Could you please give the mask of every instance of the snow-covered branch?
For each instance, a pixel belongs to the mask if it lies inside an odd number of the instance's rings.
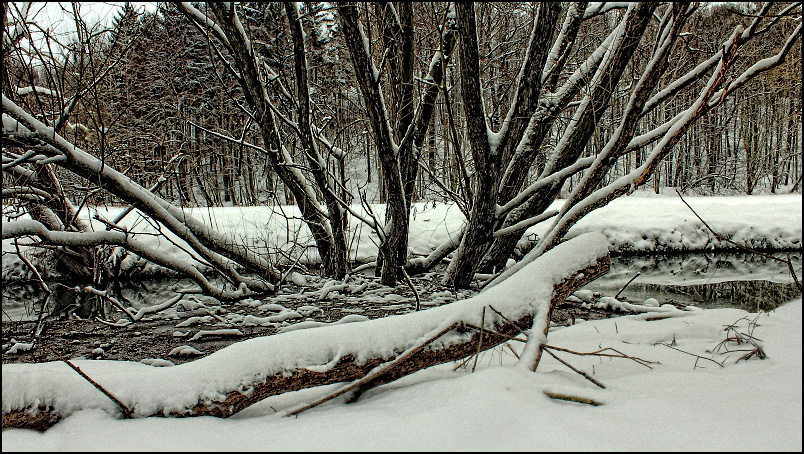
[[[116,170],[72,144],[52,129],[33,117],[3,95],[2,104],[7,114],[27,127],[42,144],[39,150],[51,156],[65,156],[65,160],[58,162],[59,166],[67,168],[89,179],[100,179],[110,191],[132,204],[167,227],[213,264],[224,270],[229,269],[230,260],[220,254],[224,253],[237,258],[248,268],[255,272],[276,278],[279,274],[270,262],[250,251],[247,247],[235,244],[185,212],[153,194]]]
[[[128,374],[98,372],[92,377],[115,391],[115,397],[134,408],[133,417],[210,415],[228,417],[270,396],[326,384],[358,380],[384,364],[381,376],[369,376],[372,387],[389,382],[434,365],[458,360],[477,353],[481,336],[483,351],[499,345],[529,328],[540,329],[554,307],[575,290],[608,271],[609,261],[605,238],[599,234],[586,234],[561,245],[501,285],[491,288],[472,298],[418,312],[354,323],[335,324],[256,338],[235,344],[192,363],[166,368],[142,367]],[[61,418],[82,409],[97,408],[113,413],[120,410],[95,389],[75,386],[76,391],[55,401],[44,393],[51,385],[70,386],[82,379],[66,368],[58,370],[49,365],[49,374],[39,374],[34,386],[30,380],[28,367],[3,365],[3,421],[18,420],[23,428],[43,412],[37,405],[51,406],[55,418]],[[466,329],[452,329],[409,357],[401,355],[453,326],[462,326]],[[187,380],[186,370],[194,370],[192,380]],[[33,364],[30,369],[42,368],[43,364]]]
[[[216,38],[228,46],[229,44],[228,38],[219,25],[214,22],[211,18],[197,9],[189,2],[177,2],[175,3],[184,14],[204,28],[211,29],[215,34]]]
[[[130,234],[118,231],[100,231],[88,232],[54,231],[47,228],[40,222],[32,220],[21,220],[2,223],[2,239],[26,236],[37,236],[47,243],[62,246],[94,246],[110,244],[120,246],[156,264],[175,270],[192,279],[197,283],[204,293],[222,300],[236,300],[255,295],[244,283],[235,291],[226,290],[215,286],[195,267],[157,249],[151,247],[136,239]]]

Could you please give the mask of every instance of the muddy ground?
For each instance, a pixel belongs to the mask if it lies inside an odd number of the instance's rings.
[[[3,363],[58,361],[62,359],[101,359],[151,362],[156,358],[161,365],[179,364],[201,358],[236,342],[251,338],[276,334],[281,330],[302,322],[332,323],[343,319],[356,321],[406,313],[416,310],[416,296],[407,283],[392,287],[382,286],[374,276],[352,277],[348,287],[327,292],[321,290],[338,283],[308,276],[297,284],[286,285],[274,296],[257,301],[251,300],[225,305],[209,300],[194,300],[203,304],[179,304],[124,326],[110,326],[94,320],[80,320],[52,317],[47,319],[39,337],[34,343],[35,321],[2,322]],[[469,297],[477,290],[454,292],[440,285],[440,273],[432,273],[412,280],[419,296],[421,310]],[[622,315],[622,313],[606,309],[598,309],[572,298],[554,310],[552,324],[569,325],[579,319],[590,320]],[[239,330],[235,335],[211,334],[192,340],[200,330]],[[119,310],[109,321],[127,322]],[[181,346],[193,347],[182,352],[174,351]],[[29,351],[24,348],[32,343],[36,344]]]

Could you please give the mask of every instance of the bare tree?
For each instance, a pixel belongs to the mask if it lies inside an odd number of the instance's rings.
[[[195,280],[204,292],[222,299],[235,299],[272,290],[280,275],[272,263],[243,245],[235,243],[121,173],[105,162],[76,145],[79,140],[68,140],[64,134],[68,127],[79,130],[87,126],[70,125],[70,119],[82,99],[92,93],[120,60],[109,61],[92,71],[83,71],[94,40],[101,34],[99,30],[88,29],[76,9],[73,14],[78,32],[78,53],[66,53],[64,59],[56,51],[65,47],[45,29],[43,50],[34,42],[29,11],[23,8],[10,15],[15,34],[3,42],[4,67],[13,66],[23,69],[18,74],[5,76],[2,96],[4,200],[24,202],[26,211],[32,214],[33,220],[18,220],[2,223],[2,237],[7,238],[33,235],[50,244],[70,249],[92,247],[104,244],[121,246],[153,262],[180,272]],[[103,220],[107,226],[106,231],[92,231],[91,225],[80,221],[75,203],[66,196],[61,188],[62,179],[54,175],[57,168],[115,195],[185,242],[191,249],[195,264],[184,263],[147,246],[114,220]],[[199,270],[211,267],[233,284],[234,290],[214,285]],[[263,278],[257,279],[241,275],[238,266]],[[30,43],[26,48],[20,44],[26,36]],[[13,191],[6,191],[8,181],[13,182]],[[92,262],[83,261],[82,266],[91,266]]]
[[[382,164],[383,180],[387,193],[388,212],[378,260],[382,265],[382,283],[393,286],[399,277],[399,269],[407,264],[407,246],[410,212],[423,142],[428,130],[443,74],[444,59],[450,55],[455,44],[454,23],[449,15],[440,30],[442,48],[433,54],[425,80],[427,85],[418,104],[414,106],[413,45],[413,12],[411,4],[399,3],[399,10],[390,2],[377,7],[377,15],[382,18],[382,32],[384,41],[383,58],[390,62],[391,110],[387,104],[380,79],[382,75],[375,65],[356,5],[352,3],[339,3],[338,8],[343,28],[343,37],[348,47],[373,132],[374,144]],[[396,122],[391,118],[392,112],[396,117]]]
[[[97,194],[109,193],[134,206],[199,249],[198,258],[237,284],[243,280],[230,270],[231,259],[271,280],[277,274],[270,263],[185,216],[172,202],[189,203],[201,196],[210,204],[239,203],[234,183],[243,156],[266,169],[266,186],[298,205],[327,273],[341,278],[349,271],[347,232],[349,217],[368,224],[381,240],[379,262],[383,283],[395,284],[405,266],[410,273],[426,269],[457,248],[444,281],[459,288],[469,286],[476,271],[493,272],[503,269],[527,227],[555,216],[554,224],[533,255],[555,246],[584,214],[652,180],[658,187],[660,164],[667,161],[674,180],[695,182],[717,175],[718,155],[750,155],[758,147],[741,149],[734,130],[722,146],[714,133],[720,128],[741,128],[736,119],[701,122],[706,114],[730,110],[723,105],[738,88],[781,65],[800,37],[800,28],[791,25],[800,15],[801,4],[766,5],[746,16],[726,11],[709,22],[705,33],[694,34],[704,21],[689,23],[703,9],[697,5],[645,3],[579,3],[523,5],[420,5],[340,3],[327,10],[336,29],[327,42],[315,22],[322,6],[215,4],[199,7],[176,2],[166,23],[178,24],[177,9],[197,31],[188,46],[203,44],[208,56],[188,49],[185,65],[202,64],[214,78],[182,80],[197,73],[173,74],[177,81],[163,86],[176,92],[185,81],[227,95],[210,98],[214,120],[188,116],[155,123],[171,131],[148,130],[162,147],[174,133],[180,146],[136,150],[136,156],[157,156],[178,197],[156,186],[162,179],[158,168],[138,173],[138,185],[126,181],[110,154],[126,154],[108,145],[117,124],[107,104],[117,102],[104,82],[120,75],[121,52],[97,53],[95,41],[102,31],[93,31],[75,17],[81,31],[65,62],[34,46],[23,52],[26,12],[16,10],[4,46],[4,185],[4,195],[20,194],[38,221],[52,230],[80,221],[72,213]],[[408,259],[409,217],[422,172],[468,216],[465,229],[426,258]],[[384,222],[354,210],[346,176],[348,161],[377,155],[388,206]],[[773,156],[770,146],[742,172],[781,181],[799,174],[796,154]],[[794,144],[798,141],[796,125],[775,128],[744,135],[745,144],[768,134]],[[171,97],[160,116],[206,100],[204,96]],[[57,187],[67,181],[59,172],[72,173],[91,190],[72,194]],[[216,138],[205,146],[206,157],[180,148],[204,134]],[[193,184],[193,165],[207,158],[211,175],[206,183]],[[773,34],[775,46],[750,46],[757,36]],[[706,169],[686,178],[694,160],[708,162]],[[569,197],[561,211],[548,210],[559,195]],[[439,175],[434,150],[439,148],[447,171]],[[252,175],[247,200],[260,200]],[[715,33],[725,16],[734,33]],[[685,139],[692,127],[701,132],[696,142]],[[690,156],[698,142],[710,151]],[[460,58],[450,58],[456,46]]]
[[[198,28],[208,34],[210,41],[225,68],[231,71],[245,93],[247,114],[259,127],[267,150],[265,155],[273,170],[291,192],[314,238],[326,272],[342,278],[349,269],[345,229],[347,225],[345,201],[339,199],[337,184],[327,172],[328,166],[319,150],[319,143],[330,148],[330,156],[340,160],[343,154],[333,149],[330,143],[312,123],[307,77],[306,55],[298,13],[293,5],[286,5],[293,41],[295,62],[297,121],[292,121],[287,112],[282,112],[269,95],[268,84],[277,77],[266,61],[256,53],[252,41],[234,4],[209,4],[209,15],[186,3],[176,4]],[[288,150],[289,140],[283,136],[277,119],[294,132],[301,142],[306,164],[313,177],[312,181],[301,171]],[[322,206],[318,193],[324,202]]]
[[[696,5],[676,4],[661,6],[655,3],[631,4],[621,13],[609,35],[584,61],[578,61],[568,78],[559,75],[566,70],[570,53],[584,22],[620,5],[611,4],[590,6],[577,2],[568,8],[561,28],[548,52],[541,43],[545,36],[552,37],[556,17],[546,12],[550,7],[542,4],[533,30],[530,44],[515,85],[519,91],[533,90],[521,101],[516,96],[500,129],[493,132],[482,115],[468,115],[467,122],[475,169],[475,195],[467,229],[444,281],[459,287],[468,287],[476,270],[502,267],[525,228],[554,214],[546,211],[567,180],[574,175],[580,176],[580,183],[575,187],[546,235],[528,256],[528,261],[557,244],[572,225],[588,212],[646,183],[658,165],[691,126],[749,80],[781,63],[800,36],[800,27],[793,30],[777,54],[757,61],[740,74],[734,74],[734,61],[745,43],[771,29],[779,18],[768,14],[772,6],[768,3],[747,27],[738,26],[729,38],[708,58],[689,71],[659,85],[687,19],[699,9]],[[468,112],[484,112],[477,68],[477,34],[472,6],[457,6],[461,50],[462,92]],[[649,40],[649,57],[635,79],[627,83],[630,99],[617,120],[617,127],[596,155],[585,157],[581,154],[592,138],[606,111],[611,109],[612,93],[643,40]],[[681,90],[698,90],[689,105],[681,112],[659,125],[650,125],[647,132],[638,135],[640,120]],[[635,170],[607,185],[604,178],[617,161],[647,147],[652,147]],[[521,191],[527,173],[534,161],[536,153],[553,133],[558,137],[536,182]],[[571,115],[571,121],[558,130],[555,121],[559,115]],[[797,3],[783,10],[782,15],[801,6]],[[499,277],[508,276],[523,264],[519,264]],[[582,88],[587,89],[579,101],[574,101]],[[693,84],[699,80],[704,82],[698,87]]]

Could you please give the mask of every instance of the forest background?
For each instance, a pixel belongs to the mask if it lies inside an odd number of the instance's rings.
[[[231,300],[272,290],[286,264],[227,239],[182,213],[181,207],[296,205],[314,239],[325,273],[341,279],[353,268],[348,259],[348,228],[360,222],[375,231],[380,247],[376,268],[387,286],[405,275],[428,270],[453,253],[444,284],[467,288],[477,272],[501,273],[510,257],[523,258],[518,246],[527,226],[555,217],[552,227],[527,256],[529,262],[559,243],[570,227],[586,213],[640,187],[709,195],[801,191],[801,3],[761,4],[480,3],[469,7],[447,3],[405,4],[301,3],[161,4],[148,12],[123,3],[110,24],[85,22],[76,6],[63,8],[64,20],[76,25],[66,37],[36,24],[36,5],[3,2],[5,33],[3,52],[3,211],[8,221],[26,212],[39,224],[6,223],[4,239],[35,234],[72,253],[60,255],[52,266],[99,284],[108,280],[117,262],[108,245],[117,245],[196,280],[204,293]],[[107,220],[105,237],[79,236],[94,229],[75,214],[84,206],[130,205],[189,244],[198,262],[186,267],[136,242],[113,220]],[[468,221],[464,230],[424,259],[410,260],[406,242],[413,201],[447,201],[458,205]],[[212,285],[194,269],[213,270],[232,283],[231,288]],[[559,213],[547,209],[555,198],[568,199]],[[370,208],[373,203],[388,204],[382,220]],[[57,230],[77,233],[55,239]]]

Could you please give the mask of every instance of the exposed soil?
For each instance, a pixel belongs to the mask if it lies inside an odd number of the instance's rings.
[[[2,322],[3,363],[43,362],[77,358],[140,361],[155,358],[179,364],[206,356],[233,343],[256,337],[276,334],[282,329],[300,322],[334,323],[349,315],[350,319],[375,318],[407,313],[415,310],[416,297],[406,283],[395,287],[383,287],[376,278],[360,275],[351,278],[349,288],[324,293],[322,289],[339,283],[307,276],[307,282],[286,285],[274,296],[259,301],[248,300],[224,306],[214,301],[203,301],[205,306],[184,310],[183,305],[177,305],[125,326],[110,326],[94,320],[48,319],[32,350],[14,349],[15,343],[33,343],[35,322]],[[477,292],[472,290],[453,292],[440,285],[440,273],[431,273],[412,280],[421,300],[421,310],[469,297]],[[554,325],[569,325],[580,319],[590,320],[622,315],[618,312],[568,300],[554,310],[552,321]],[[191,340],[200,330],[238,329],[241,335],[210,335]],[[187,344],[201,353],[189,354],[171,353],[175,348]],[[289,315],[287,319],[274,322],[265,321],[268,316],[280,319]],[[113,319],[125,321],[119,311]],[[252,323],[244,323],[250,314]],[[255,320],[266,325],[253,324]]]

